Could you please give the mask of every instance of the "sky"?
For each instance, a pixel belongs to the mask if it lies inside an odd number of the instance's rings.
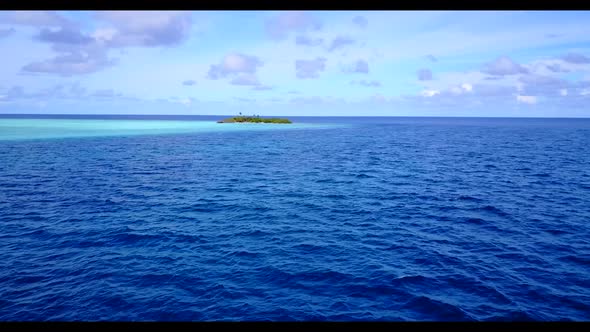
[[[310,116],[464,116],[489,117],[590,117],[590,11],[194,11],[2,11],[0,15],[0,113],[57,114],[161,114],[228,115],[239,114]]]

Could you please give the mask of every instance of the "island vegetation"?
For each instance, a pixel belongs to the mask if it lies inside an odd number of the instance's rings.
[[[217,121],[217,123],[269,123],[284,124],[288,124],[293,123],[289,119],[283,118],[261,118],[259,115],[245,116],[241,114],[238,116]]]

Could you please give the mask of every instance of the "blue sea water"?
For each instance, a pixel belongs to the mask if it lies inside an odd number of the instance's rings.
[[[590,320],[590,119],[406,118],[292,118],[296,125],[267,125],[211,124],[220,117],[77,116],[1,116],[0,121],[0,321],[58,320],[111,321],[216,321],[284,320],[323,321],[384,320],[389,321]]]

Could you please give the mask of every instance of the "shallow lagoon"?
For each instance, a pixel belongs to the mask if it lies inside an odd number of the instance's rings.
[[[305,123],[283,124],[245,123],[227,124],[219,124],[213,121],[185,121],[163,120],[151,120],[75,119],[0,119],[0,140],[21,140],[67,138],[83,137],[120,136],[153,135],[208,132],[224,132],[262,130],[318,129],[336,126],[328,124],[315,124]]]

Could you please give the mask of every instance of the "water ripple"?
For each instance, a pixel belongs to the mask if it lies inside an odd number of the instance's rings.
[[[0,246],[0,320],[312,320],[321,321],[404,320],[467,321],[588,320],[590,309],[590,223],[590,172],[589,127],[545,126],[533,121],[491,125],[486,122],[466,125],[451,121],[426,119],[410,124],[395,123],[361,124],[343,128],[185,133],[154,136],[105,137],[0,142]]]

